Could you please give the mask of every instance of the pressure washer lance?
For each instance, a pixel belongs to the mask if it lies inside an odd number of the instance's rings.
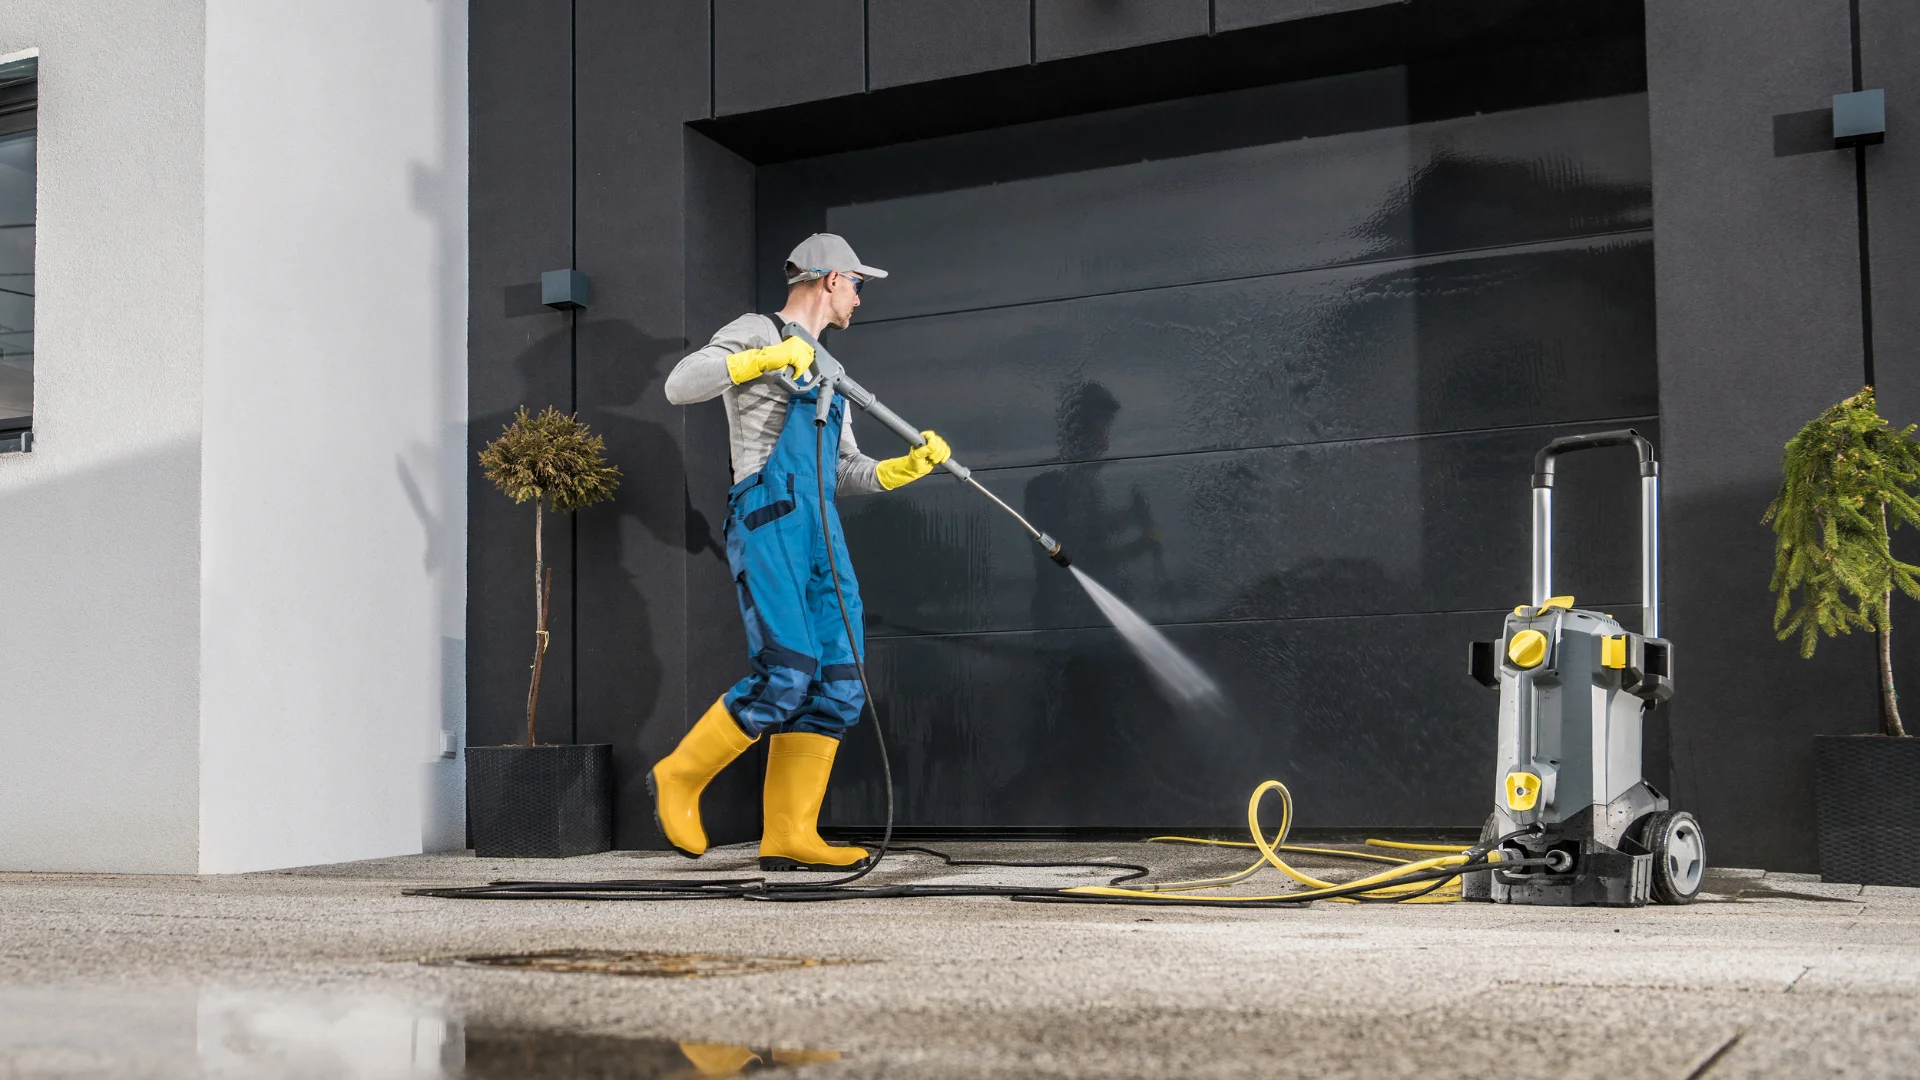
[[[926,441],[918,429],[905,421],[849,376],[842,365],[800,324],[789,322],[782,329],[783,337],[797,337],[813,348],[814,356],[811,375],[803,381],[795,379],[784,370],[774,373],[773,378],[790,393],[801,393],[818,388],[820,392],[816,407],[816,424],[826,424],[833,395],[837,393],[845,397],[913,447],[923,446]],[[982,494],[1021,525],[1054,563],[1065,569],[1072,560],[1060,543],[1031,524],[1026,518],[973,478],[971,470],[950,456],[940,467]]]

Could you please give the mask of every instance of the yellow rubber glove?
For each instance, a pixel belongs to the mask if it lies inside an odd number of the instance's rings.
[[[876,479],[884,489],[892,490],[925,476],[952,455],[947,443],[933,431],[923,431],[924,445],[912,449],[904,456],[877,462]]]
[[[727,356],[727,365],[730,377],[736,385],[744,384],[776,370],[792,367],[795,379],[803,377],[813,362],[813,348],[797,336],[773,346],[745,350]]]

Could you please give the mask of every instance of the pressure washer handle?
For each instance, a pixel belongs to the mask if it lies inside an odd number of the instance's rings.
[[[1634,445],[1638,454],[1642,476],[1658,476],[1658,468],[1650,441],[1633,429],[1622,429],[1584,435],[1568,436],[1555,439],[1535,455],[1533,482],[1535,488],[1550,488],[1554,485],[1556,460],[1563,454],[1579,450],[1628,445]]]
[[[803,326],[792,321],[778,326],[781,339],[798,337],[813,349],[814,360],[808,376],[797,379],[784,368],[772,372],[768,377],[791,394],[805,393],[830,380],[841,371],[838,363]]]
[[[847,375],[843,366],[801,325],[789,322],[782,329],[783,336],[800,338],[814,349],[814,376],[806,382],[795,380],[783,371],[774,375],[775,380],[791,393],[801,393],[819,386],[822,390],[822,402],[829,393],[838,392],[913,447],[923,446],[926,440],[918,430],[880,402],[875,396]],[[950,458],[940,466],[963,482],[971,477],[971,470]]]
[[[911,447],[925,446],[926,440],[920,432],[871,395],[862,390],[869,402],[862,407],[868,414],[906,442]],[[950,457],[940,466],[963,482],[971,477],[971,470]],[[842,380],[843,392],[858,403],[859,399],[845,389],[847,380]]]
[[[805,381],[796,380],[782,370],[770,376],[791,393],[803,393],[816,388],[821,391],[816,416],[824,422],[832,393],[839,392],[913,447],[923,446],[927,441],[920,431],[877,400],[875,396],[848,376],[837,360],[802,326],[790,322],[781,327],[782,337],[799,337],[814,349],[813,377]],[[1070,567],[1071,558],[1060,543],[1028,522],[1026,518],[973,478],[971,470],[950,457],[940,466],[961,481],[969,484],[1017,521],[1033,538],[1053,562],[1063,568]]]
[[[767,376],[790,394],[798,394],[806,392],[818,385],[819,380],[813,376],[798,380],[788,373],[788,369],[782,368]]]
[[[1659,468],[1651,442],[1632,428],[1556,438],[1536,454],[1532,479],[1533,497],[1531,603],[1541,607],[1552,597],[1552,493],[1556,477],[1557,458],[1566,453],[1588,449],[1632,445],[1638,454],[1641,495],[1641,529],[1643,637],[1659,637]]]

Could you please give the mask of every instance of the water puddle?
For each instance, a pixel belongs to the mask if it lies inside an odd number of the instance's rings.
[[[842,1055],[833,1051],[751,1047],[743,1045],[639,1039],[586,1035],[558,1036],[550,1032],[519,1032],[478,1029],[465,1032],[463,1062],[457,1072],[440,1074],[480,1080],[516,1080],[520,1078],[668,1078],[727,1077],[840,1060]]]
[[[0,988],[0,1076],[98,1076],[193,1077],[214,1080],[439,1080],[542,1080],[583,1077],[601,1080],[656,1080],[735,1076],[841,1060],[838,1051],[654,1039],[467,1024],[442,1003],[375,994],[270,993],[212,988],[159,991],[22,989]]]

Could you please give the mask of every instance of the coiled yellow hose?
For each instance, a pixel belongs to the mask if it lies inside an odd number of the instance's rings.
[[[1260,901],[1311,901],[1332,892],[1351,893],[1355,886],[1378,885],[1359,894],[1327,897],[1346,902],[1360,902],[1359,898],[1406,903],[1434,903],[1460,900],[1459,877],[1447,879],[1437,889],[1428,881],[1395,884],[1398,878],[1435,869],[1468,863],[1465,847],[1408,843],[1369,839],[1367,845],[1402,850],[1446,853],[1414,861],[1371,853],[1284,844],[1293,824],[1293,801],[1289,790],[1279,780],[1267,780],[1257,787],[1249,798],[1247,814],[1251,841],[1220,841],[1178,836],[1155,837],[1151,840],[1229,847],[1258,848],[1261,858],[1241,871],[1221,877],[1130,886],[1085,886],[1062,890],[1072,894],[1121,897],[1148,897],[1171,893],[1191,893],[1236,885],[1269,866],[1308,888],[1270,895],[1188,896],[1184,899],[1225,903]],[[1302,872],[1282,859],[1281,852],[1325,855],[1390,863],[1392,867],[1344,884],[1326,881]],[[1267,840],[1258,814],[1263,800],[1269,792],[1278,792],[1281,800],[1281,819],[1272,840]],[[1498,860],[1497,851],[1488,857]]]

